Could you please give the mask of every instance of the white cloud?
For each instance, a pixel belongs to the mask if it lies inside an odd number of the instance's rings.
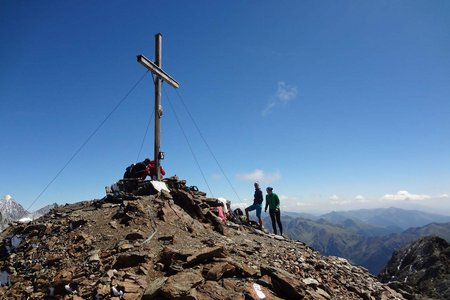
[[[311,203],[301,202],[297,202],[294,204],[298,207],[311,207],[314,205]]]
[[[280,105],[284,105],[288,103],[296,98],[298,93],[297,91],[297,87],[295,86],[291,86],[282,81],[281,81],[279,82],[278,83],[278,87],[276,92],[274,96],[272,96],[269,102],[265,108],[262,112],[262,116],[264,116],[271,112],[275,106]]]
[[[355,195],[355,202],[359,203],[363,203],[370,202],[366,199],[365,198],[365,197],[361,195],[357,195],[356,197]]]
[[[427,200],[431,199],[431,196],[427,195],[412,194],[407,191],[399,191],[395,194],[387,194],[382,197],[381,200],[388,201],[420,201]]]
[[[294,99],[297,95],[297,88],[293,86],[291,86],[282,81],[278,83],[278,87],[275,98],[281,102],[286,103]]]
[[[282,201],[286,201],[284,200],[291,201],[296,201],[297,199],[296,197],[292,197],[284,195],[279,195],[279,199]]]
[[[332,199],[331,204],[338,205],[343,205],[350,204],[353,202],[350,200],[345,199],[342,199],[338,200],[333,200]]]
[[[353,199],[348,199],[342,198],[336,195],[332,195],[329,199],[331,204],[338,205],[342,205],[360,203],[365,203],[369,202],[364,196],[360,195],[355,196],[355,198]]]
[[[298,197],[285,195],[281,194],[279,196],[281,203],[282,209],[288,211],[298,211],[299,209],[303,209],[306,207],[311,207],[314,205],[313,204],[305,202],[300,201]]]
[[[264,175],[264,171],[259,169],[255,169],[253,172],[247,173],[241,173],[237,174],[237,178],[240,180],[247,181],[258,181],[262,179]]]
[[[353,201],[346,199],[342,199],[338,196],[336,195],[332,195],[329,199],[331,204],[338,205],[342,205],[349,204]]]
[[[257,181],[267,183],[271,183],[277,181],[281,179],[281,175],[279,171],[276,171],[272,173],[267,173],[260,169],[256,169],[252,172],[248,173],[240,173],[235,176],[240,180],[245,181],[250,181],[254,182]]]
[[[449,198],[449,195],[447,194],[442,194],[438,197],[441,198]]]

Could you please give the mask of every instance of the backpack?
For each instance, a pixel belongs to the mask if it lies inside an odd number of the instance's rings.
[[[132,169],[132,178],[141,178],[146,176],[147,174],[146,168],[147,168],[146,164],[144,162],[140,162],[136,164],[135,164]]]
[[[132,164],[131,165],[127,167],[123,177],[125,179],[129,178],[133,178],[133,167],[136,165]]]
[[[236,208],[234,211],[234,214],[238,216],[242,216],[243,214],[242,210],[240,208]]]
[[[141,178],[147,175],[146,167],[147,169],[147,167],[144,162],[138,162],[140,163],[132,164],[127,167],[123,177],[125,179],[137,178]]]
[[[233,210],[233,215],[232,213],[231,219],[234,223],[239,224],[245,224],[247,220],[247,219],[243,212],[240,208],[237,208]]]

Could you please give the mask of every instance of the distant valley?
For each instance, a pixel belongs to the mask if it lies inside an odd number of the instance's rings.
[[[375,275],[379,273],[390,259],[393,252],[412,241],[425,236],[438,236],[450,242],[450,216],[437,215],[413,210],[406,210],[395,208],[383,208],[385,209],[360,210],[341,212],[332,212],[321,216],[301,215],[297,213],[283,213],[282,218],[284,232],[292,239],[302,241],[321,253],[325,255],[339,256],[348,259],[354,264],[363,266]],[[266,217],[263,224],[266,228],[271,229],[270,218]]]

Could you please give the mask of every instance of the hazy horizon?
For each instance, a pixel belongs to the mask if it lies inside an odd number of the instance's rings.
[[[317,217],[328,213],[335,212],[345,212],[361,210],[373,210],[393,208],[398,209],[413,211],[419,211],[437,215],[444,216],[450,216],[450,213],[445,214],[445,212],[435,210],[429,207],[423,207],[419,206],[410,208],[405,208],[394,206],[389,206],[383,207],[379,207],[367,208],[358,208],[342,210],[329,210],[305,211],[297,210],[299,211],[285,210],[282,206],[282,214],[288,214],[292,213],[295,214],[299,214],[303,213],[312,215]],[[233,203],[232,201],[231,205],[232,209],[239,208],[244,209],[247,205],[247,203]],[[12,195],[5,195],[0,201],[8,200],[11,199],[15,201],[23,206],[20,200],[15,199]],[[86,199],[80,200],[72,203],[62,202],[56,204],[60,205],[69,204],[73,204],[79,202],[86,201],[101,200],[99,199]],[[54,204],[55,203],[48,203],[41,206],[31,211],[29,211],[30,213],[38,210],[46,206]]]

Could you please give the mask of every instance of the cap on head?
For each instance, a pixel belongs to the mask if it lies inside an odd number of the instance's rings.
[[[146,158],[144,161],[145,164],[149,164],[151,162],[149,158]]]
[[[267,187],[267,190],[272,191],[274,189],[271,187]]]
[[[257,180],[255,183],[254,181],[254,186],[258,186],[259,188],[259,182]]]

